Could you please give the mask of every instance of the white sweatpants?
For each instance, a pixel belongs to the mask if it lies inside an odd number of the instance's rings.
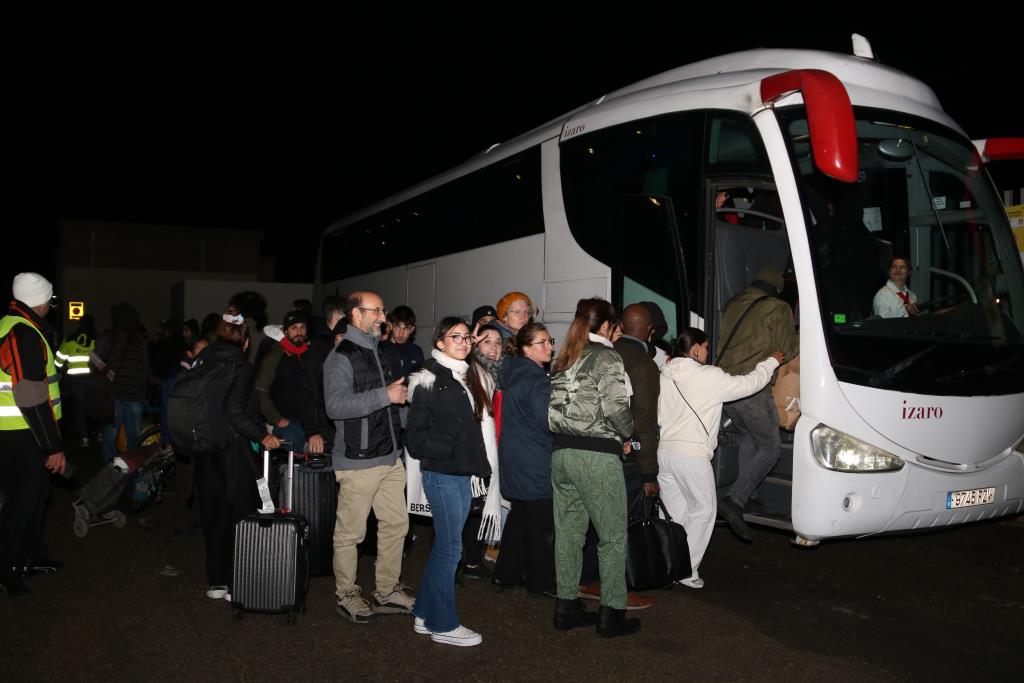
[[[717,509],[716,485],[710,461],[702,457],[692,457],[659,448],[658,453],[660,495],[670,516],[686,530],[693,577],[699,577],[698,570],[709,543],[714,527]]]

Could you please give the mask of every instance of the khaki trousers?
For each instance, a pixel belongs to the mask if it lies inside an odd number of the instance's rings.
[[[408,518],[405,493],[406,475],[401,459],[392,466],[382,466],[361,470],[335,471],[336,479],[340,485],[334,539],[334,555],[333,564],[337,597],[341,597],[350,590],[357,589],[356,580],[358,557],[357,545],[365,538],[367,515],[372,508],[378,521],[378,531],[376,573],[376,590],[388,595],[400,581],[403,545],[408,529]]]

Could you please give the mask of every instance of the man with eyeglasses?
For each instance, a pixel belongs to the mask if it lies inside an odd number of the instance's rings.
[[[356,624],[367,624],[375,614],[388,613],[410,614],[415,601],[407,587],[400,583],[403,544],[408,528],[405,488],[406,475],[400,456],[403,443],[398,407],[406,402],[407,390],[402,377],[396,380],[389,363],[379,352],[378,343],[387,312],[379,295],[368,290],[351,293],[344,306],[349,322],[346,337],[328,357],[324,369],[324,384],[327,413],[336,426],[332,460],[339,486],[338,511],[334,535],[334,568],[338,614]],[[368,603],[356,582],[358,555],[357,546],[365,537],[367,516],[372,509],[378,519],[376,574],[376,590]]]
[[[0,321],[0,484],[4,501],[0,509],[0,588],[10,598],[30,595],[23,577],[46,563],[51,571],[60,567],[59,563],[45,560],[46,553],[42,539],[42,523],[49,490],[49,473],[63,474],[66,466],[64,447],[60,433],[61,403],[54,349],[57,339],[45,317],[50,310],[53,291],[52,284],[40,274],[19,273],[13,280],[13,300],[6,315]]]
[[[413,338],[416,328],[416,319],[414,311],[407,305],[399,305],[388,316],[388,321],[391,325],[392,333],[387,341],[380,344],[380,351],[388,360],[395,377],[407,378],[411,373],[419,369],[424,359],[423,352],[419,345],[413,342]]]

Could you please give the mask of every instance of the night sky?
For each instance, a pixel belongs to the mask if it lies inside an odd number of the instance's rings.
[[[4,191],[5,233],[20,229],[23,243],[34,248],[24,262],[46,273],[58,218],[87,218],[266,230],[263,252],[279,256],[278,281],[310,281],[317,235],[333,220],[423,179],[616,88],[676,66],[718,54],[757,47],[813,48],[849,52],[852,31],[868,36],[880,61],[924,80],[972,137],[1024,134],[1011,83],[1020,80],[1021,66],[1008,32],[967,32],[968,16],[948,17],[951,26],[937,31],[907,12],[885,22],[862,18],[836,28],[835,19],[796,30],[792,21],[772,31],[737,28],[734,24],[764,24],[753,16],[704,22],[691,15],[609,17],[605,24],[579,24],[562,10],[516,20],[472,14],[401,16],[396,6],[375,14],[306,14],[295,9],[258,14],[220,10],[135,14],[90,8],[24,15],[8,24],[14,53],[4,64],[5,118]]]

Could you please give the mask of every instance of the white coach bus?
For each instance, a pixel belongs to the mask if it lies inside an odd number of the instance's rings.
[[[619,310],[633,301],[657,301],[667,315],[670,339],[687,323],[705,328],[715,345],[723,306],[765,265],[774,264],[786,274],[786,291],[800,334],[802,414],[779,463],[757,493],[762,506],[748,520],[795,531],[797,542],[939,527],[1019,513],[1024,495],[1024,456],[1014,448],[1024,435],[1024,272],[1007,218],[975,147],[923,82],[866,58],[812,51],[770,49],[730,54],[675,69],[605,95],[541,127],[488,150],[440,176],[332,224],[323,234],[318,261],[317,295],[371,288],[381,293],[388,307],[407,302],[416,312],[425,346],[435,319],[495,303],[506,291],[525,291],[556,338],[568,327],[578,299],[595,295],[609,298]],[[872,315],[872,301],[895,255],[911,262],[910,286],[921,302],[920,315],[889,320]],[[727,427],[715,463],[720,486],[729,485],[743,465]]]

